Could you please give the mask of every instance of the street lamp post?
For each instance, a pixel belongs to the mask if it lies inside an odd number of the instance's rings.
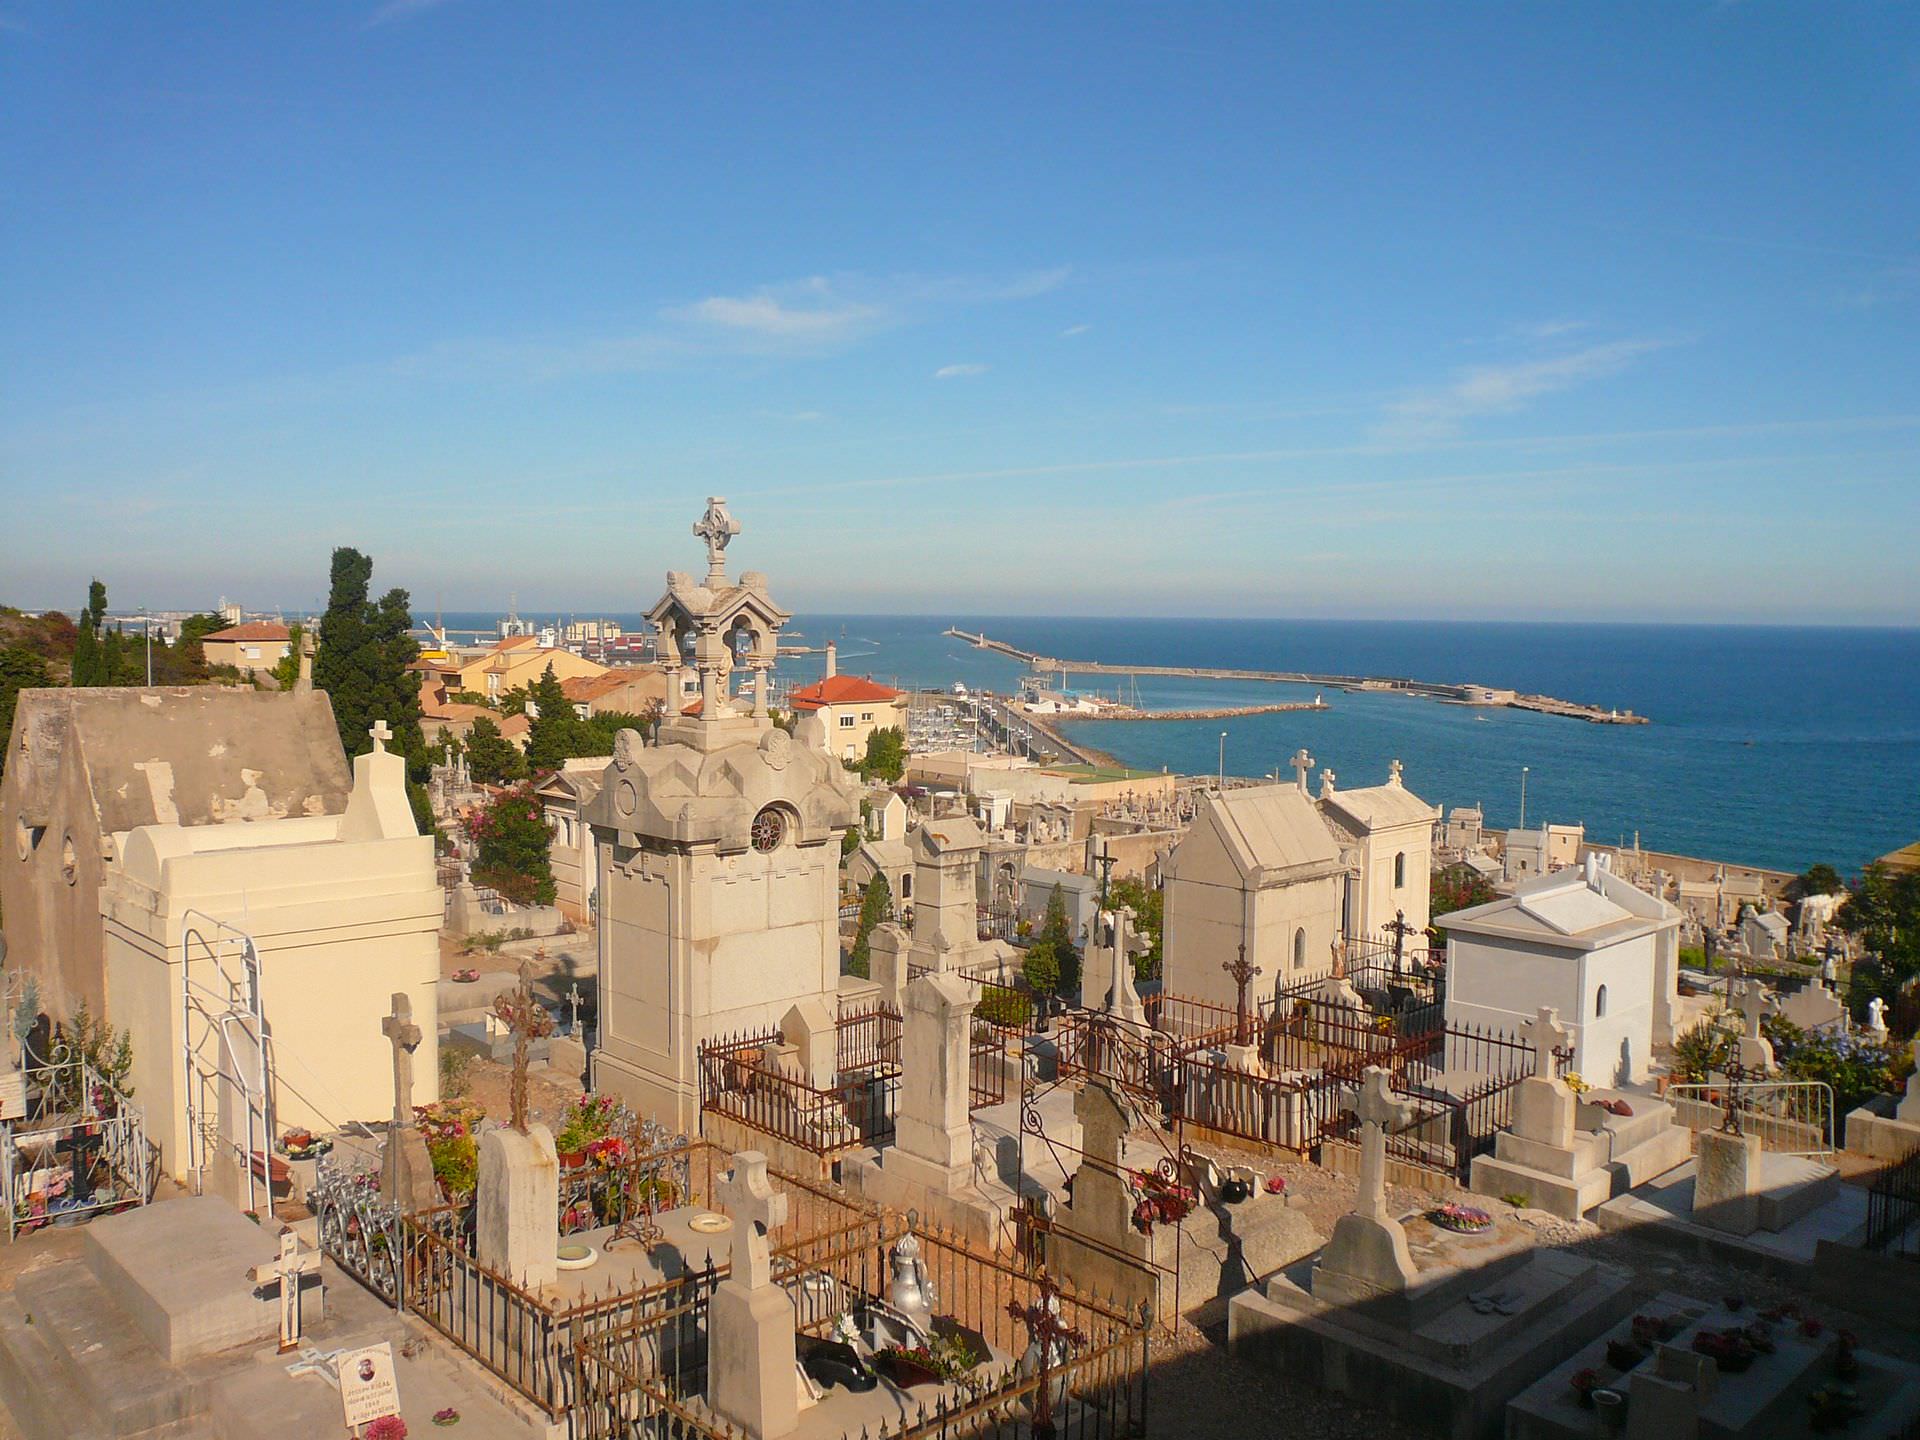
[[[1526,826],[1526,792],[1529,767],[1523,765],[1521,773],[1519,822],[1518,828],[1524,830]]]
[[[1227,733],[1224,729],[1219,735],[1219,760],[1218,783],[1220,789],[1224,791],[1224,750]]]

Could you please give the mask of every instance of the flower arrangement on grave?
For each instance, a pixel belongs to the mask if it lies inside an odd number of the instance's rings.
[[[456,1408],[449,1406],[435,1412],[432,1417],[432,1424],[441,1427],[447,1427],[457,1424],[461,1418],[460,1413]]]
[[[938,1363],[930,1349],[925,1346],[908,1347],[900,1345],[892,1345],[876,1351],[873,1358],[877,1368],[897,1386],[908,1389],[923,1385],[938,1383],[943,1379]]]
[[[455,970],[451,977],[454,982],[464,984],[477,982],[480,976],[480,971],[473,967],[462,967]]]
[[[1634,1338],[1641,1343],[1651,1346],[1655,1341],[1669,1341],[1676,1337],[1687,1325],[1684,1317],[1677,1315],[1657,1316],[1643,1313],[1634,1316],[1631,1325]]]
[[[1622,1373],[1635,1369],[1651,1352],[1651,1344],[1636,1335],[1633,1339],[1613,1338],[1608,1340],[1605,1347],[1606,1363],[1611,1368]]]
[[[1490,1213],[1482,1209],[1453,1201],[1448,1201],[1428,1212],[1428,1219],[1438,1227],[1457,1233],[1469,1234],[1482,1232],[1492,1227],[1493,1219]]]
[[[1272,1195],[1281,1195],[1285,1193],[1287,1186],[1286,1178],[1279,1174],[1271,1174],[1265,1180],[1264,1187],[1267,1194]]]
[[[416,1121],[423,1135],[436,1180],[448,1199],[460,1199],[472,1193],[477,1183],[478,1157],[477,1126],[485,1116],[484,1108],[471,1100],[453,1099],[415,1108]]]
[[[1601,1386],[1602,1378],[1599,1371],[1589,1366],[1576,1371],[1569,1377],[1569,1384],[1575,1393],[1579,1404],[1585,1408],[1593,1408],[1593,1392]]]
[[[615,1135],[607,1135],[591,1141],[586,1147],[585,1154],[589,1164],[602,1168],[610,1169],[625,1163],[630,1155],[630,1148],[625,1138]]]
[[[1155,1224],[1179,1224],[1191,1213],[1198,1200],[1192,1188],[1180,1184],[1154,1171],[1133,1171],[1131,1175],[1130,1187],[1137,1199],[1131,1218],[1135,1227],[1142,1234],[1151,1234]]]
[[[1569,1071],[1561,1077],[1562,1081],[1573,1094],[1577,1096],[1587,1093],[1592,1087],[1578,1072]]]
[[[612,1096],[583,1092],[579,1099],[570,1105],[555,1141],[556,1149],[563,1164],[574,1166],[583,1163],[591,1145],[609,1135],[618,1116],[619,1104]]]
[[[365,1433],[365,1440],[405,1440],[409,1432],[404,1420],[399,1415],[389,1415],[376,1418],[369,1425]]]
[[[1721,1373],[1741,1373],[1750,1368],[1758,1352],[1749,1340],[1743,1328],[1724,1330],[1701,1329],[1690,1344],[1693,1351],[1714,1360]]]
[[[328,1154],[334,1146],[330,1139],[315,1136],[307,1129],[290,1129],[283,1134],[281,1142],[282,1151],[291,1160],[302,1160]]]

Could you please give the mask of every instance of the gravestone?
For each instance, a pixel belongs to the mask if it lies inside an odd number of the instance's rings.
[[[787,1291],[772,1282],[768,1232],[787,1222],[788,1197],[770,1186],[764,1153],[744,1150],[735,1154],[732,1170],[715,1188],[715,1201],[733,1220],[731,1267],[728,1278],[715,1289],[710,1306],[708,1399],[715,1412],[760,1440],[773,1440],[792,1431],[798,1424],[799,1407],[796,1377],[796,1311]]]
[[[1105,1079],[1097,1076],[1086,1083],[1075,1098],[1074,1112],[1081,1125],[1081,1158],[1068,1199],[1056,1214],[1048,1249],[1048,1263],[1085,1293],[1099,1293],[1133,1308],[1146,1299],[1159,1308],[1157,1262],[1173,1263],[1174,1227],[1157,1227],[1143,1235],[1132,1222],[1136,1201],[1124,1162],[1124,1145],[1136,1117],[1123,1095]]]
[[[1762,1157],[1760,1136],[1717,1129],[1703,1132],[1698,1136],[1697,1163],[1692,1215],[1697,1222],[1734,1235],[1749,1235],[1759,1226],[1759,1198]]]
[[[966,1187],[973,1169],[973,1129],[969,1106],[970,1022],[978,997],[974,987],[952,973],[928,973],[913,980],[906,989],[902,1031],[901,1081],[895,1144],[883,1163],[894,1175],[940,1192]]]
[[[415,1119],[412,1102],[412,1055],[424,1036],[419,1026],[412,1022],[410,997],[404,992],[392,993],[390,1014],[381,1024],[391,1044],[393,1053],[394,1107],[387,1134],[382,1167],[380,1191],[384,1199],[410,1214],[431,1208],[437,1201],[437,1190],[431,1159]]]
[[[1763,1035],[1762,1026],[1770,993],[1756,981],[1744,981],[1735,989],[1735,998],[1742,1017],[1742,1033],[1738,1041],[1737,1061],[1753,1078],[1763,1078],[1775,1069],[1775,1058],[1771,1043]]]
[[[1388,1214],[1386,1199],[1386,1127],[1406,1125],[1413,1117],[1415,1106],[1392,1095],[1390,1074],[1384,1067],[1372,1066],[1366,1068],[1355,1110],[1361,1122],[1359,1178],[1355,1209],[1337,1220],[1334,1232],[1312,1271],[1313,1298],[1335,1304],[1360,1303],[1407,1289],[1417,1277],[1403,1226]]]
[[[557,1276],[559,1167],[552,1133],[545,1124],[529,1123],[527,1116],[527,1070],[530,1039],[551,1033],[552,1021],[532,994],[529,964],[523,959],[518,989],[496,1000],[496,1015],[512,1029],[514,1042],[510,1124],[486,1130],[480,1135],[476,1207],[476,1252],[481,1264],[528,1290],[552,1283]]]
[[[782,1042],[793,1047],[801,1078],[814,1090],[823,1091],[832,1089],[837,1076],[837,1025],[835,1017],[818,997],[810,997],[794,1004],[781,1021]]]

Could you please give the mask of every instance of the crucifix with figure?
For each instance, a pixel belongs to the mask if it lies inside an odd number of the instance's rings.
[[[1404,942],[1407,936],[1418,933],[1418,929],[1406,922],[1403,910],[1396,910],[1394,920],[1383,926],[1384,930],[1393,936],[1394,976],[1397,980],[1403,973]]]
[[[1238,947],[1238,959],[1222,963],[1222,968],[1236,983],[1236,1044],[1244,1046],[1253,1043],[1248,1001],[1248,988],[1253,979],[1264,973],[1262,967],[1250,964],[1246,956],[1246,947],[1243,941]]]
[[[515,990],[499,996],[494,1005],[494,1016],[507,1026],[514,1039],[510,1100],[510,1127],[522,1135],[527,1134],[528,1114],[528,1068],[532,1041],[554,1034],[553,1018],[536,998],[532,989],[531,960],[523,958],[519,970],[519,980]]]
[[[300,1348],[302,1333],[300,1295],[302,1275],[320,1273],[322,1255],[317,1251],[301,1252],[297,1235],[290,1226],[281,1231],[278,1256],[274,1261],[251,1267],[246,1274],[249,1281],[258,1286],[279,1285],[280,1329],[279,1351],[283,1353]]]
[[[1037,1352],[1038,1384],[1031,1406],[1032,1423],[1031,1432],[1035,1440],[1050,1440],[1057,1434],[1052,1415],[1055,1385],[1051,1381],[1051,1370],[1056,1363],[1065,1363],[1072,1347],[1086,1344],[1086,1336],[1063,1320],[1056,1290],[1047,1271],[1042,1267],[1039,1277],[1039,1290],[1033,1302],[1024,1305],[1014,1299],[1007,1303],[1007,1313],[1026,1327],[1032,1345]]]

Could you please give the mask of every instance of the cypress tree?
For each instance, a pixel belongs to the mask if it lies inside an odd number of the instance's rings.
[[[870,975],[870,938],[873,928],[892,917],[892,904],[890,888],[885,875],[876,873],[865,889],[854,942],[847,963],[845,972],[865,979]]]
[[[587,753],[585,729],[568,699],[550,663],[532,687],[529,697],[537,713],[531,724],[526,757],[528,765],[536,772],[557,770],[566,759]]]
[[[350,758],[372,749],[371,726],[383,719],[394,734],[389,748],[408,758],[410,777],[416,785],[424,782],[428,768],[420,728],[418,682],[405,667],[418,657],[418,646],[408,632],[411,621],[409,592],[392,588],[376,603],[368,599],[373,567],[372,559],[347,546],[333,551],[328,607],[321,621],[314,665],[314,686],[329,693],[344,750]]]
[[[71,685],[77,688],[99,685],[100,658],[97,638],[89,612],[83,608],[78,625],[71,665]]]

